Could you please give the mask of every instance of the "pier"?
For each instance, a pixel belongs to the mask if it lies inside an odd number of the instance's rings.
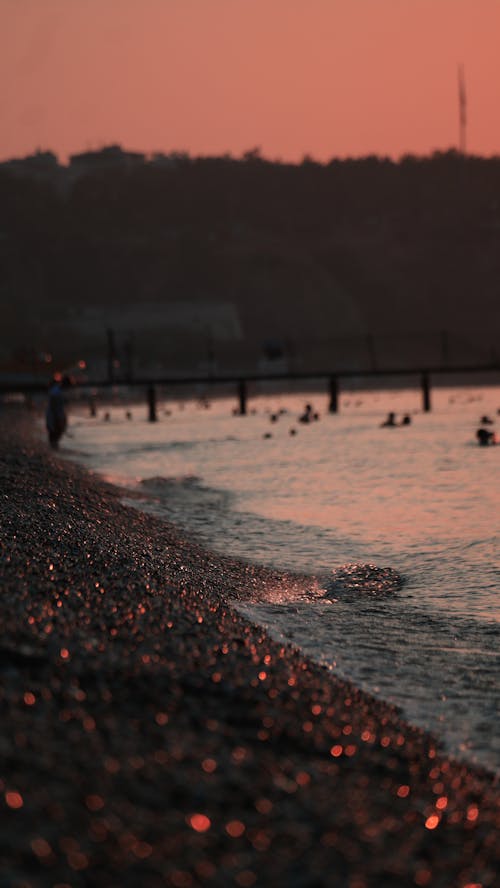
[[[300,381],[307,383],[324,381],[329,397],[329,413],[334,414],[339,413],[342,383],[348,380],[356,379],[364,381],[407,379],[414,378],[421,392],[422,412],[432,411],[432,386],[436,384],[438,376],[475,376],[479,374],[496,373],[500,384],[500,363],[494,363],[487,365],[440,366],[420,368],[410,368],[329,371],[321,370],[304,373],[296,372],[285,372],[274,374],[241,374],[190,376],[177,377],[171,376],[150,378],[116,379],[112,373],[105,380],[77,380],[74,384],[75,388],[98,390],[125,388],[145,391],[149,422],[157,421],[157,396],[159,387],[178,388],[202,386],[206,389],[219,385],[233,386],[237,403],[236,412],[242,416],[247,415],[251,384],[264,383],[283,383],[285,388],[287,383]],[[48,383],[36,382],[10,382],[2,380],[0,384],[0,393],[21,393],[26,395],[46,392]],[[383,384],[381,388],[389,387]]]

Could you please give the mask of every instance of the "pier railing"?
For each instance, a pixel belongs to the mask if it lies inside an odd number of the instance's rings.
[[[334,373],[323,370],[304,372],[295,372],[189,376],[147,377],[130,379],[76,380],[73,387],[94,391],[124,388],[145,390],[150,421],[156,421],[157,387],[190,387],[203,386],[206,391],[213,386],[233,386],[238,404],[237,412],[243,416],[247,413],[250,385],[261,383],[282,383],[301,382],[324,381],[329,397],[329,413],[339,413],[339,398],[342,381],[352,379],[377,380],[415,377],[421,390],[423,412],[429,412],[432,408],[432,386],[438,376],[475,376],[479,374],[497,374],[500,384],[500,362],[487,365],[440,366],[420,368],[399,368],[343,371]],[[39,381],[23,382],[0,380],[0,393],[11,393],[34,394],[46,391],[48,384]]]

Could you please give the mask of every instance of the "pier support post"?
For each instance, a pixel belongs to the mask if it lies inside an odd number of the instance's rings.
[[[431,400],[430,381],[428,372],[424,371],[421,378],[422,395],[422,399],[423,407],[424,412],[431,412]]]
[[[125,378],[127,383],[129,384],[133,383],[134,377],[134,349],[132,337],[130,337],[127,341],[125,345]]]
[[[150,385],[147,390],[147,394],[148,408],[149,413],[148,418],[149,422],[157,422],[156,397],[156,391],[154,385]]]
[[[239,415],[247,415],[247,385],[245,380],[240,380],[238,384],[239,411]]]
[[[338,413],[338,391],[339,387],[338,382],[338,377],[335,375],[330,377],[329,382],[329,413]]]
[[[107,359],[108,377],[108,381],[112,386],[114,382],[114,371],[116,354],[114,332],[112,329],[108,328],[106,332],[107,338]]]

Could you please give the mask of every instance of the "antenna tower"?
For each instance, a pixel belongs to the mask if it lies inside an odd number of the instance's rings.
[[[458,87],[459,109],[459,150],[462,155],[466,155],[466,140],[467,118],[467,101],[465,83],[465,74],[463,64],[460,64],[458,68]]]

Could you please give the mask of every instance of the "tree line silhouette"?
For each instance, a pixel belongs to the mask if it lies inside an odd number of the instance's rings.
[[[235,304],[243,331],[243,345],[256,351],[269,339],[292,343],[296,352],[313,352],[320,342],[367,335],[388,339],[448,330],[460,347],[498,354],[498,282],[500,278],[500,158],[465,157],[452,150],[427,157],[406,156],[397,162],[377,156],[318,163],[307,157],[300,165],[268,161],[256,149],[239,158],[178,155],[129,167],[90,165],[76,176],[65,175],[42,178],[0,167],[0,290],[5,310],[2,362],[10,362],[30,350],[49,350],[61,361],[69,360],[79,348],[92,349],[92,343],[78,329],[77,314],[93,306],[116,308],[176,301]],[[159,330],[143,339],[143,346],[161,360],[168,347]],[[194,334],[180,339],[195,360],[199,342]]]

